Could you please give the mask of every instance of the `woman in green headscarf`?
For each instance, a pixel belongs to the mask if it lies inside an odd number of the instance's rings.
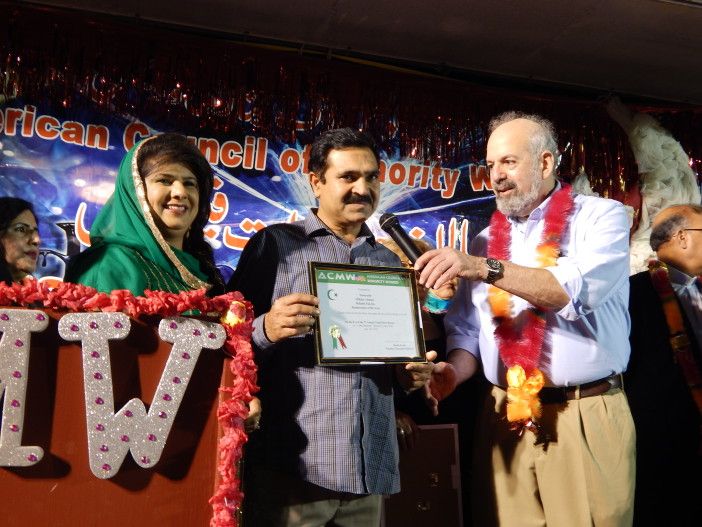
[[[212,295],[224,292],[222,279],[214,263],[212,248],[205,240],[203,230],[208,220],[213,180],[211,167],[199,150],[182,136],[175,134],[161,134],[142,141],[128,152],[122,161],[117,178],[114,193],[98,214],[92,225],[90,234],[91,246],[69,262],[65,276],[66,281],[88,285],[102,292],[109,292],[116,289],[129,289],[134,295],[143,295],[144,289],[176,292],[207,287]]]
[[[90,230],[91,247],[70,260],[64,279],[69,282],[80,283],[104,292],[120,289],[129,289],[134,295],[142,295],[145,289],[177,292],[207,287],[211,296],[224,293],[224,283],[214,263],[212,247],[204,240],[204,229],[209,217],[213,178],[211,167],[200,151],[182,136],[175,134],[162,134],[142,141],[127,153],[120,166],[113,194],[94,220]],[[249,414],[245,422],[246,431],[251,432],[257,428],[261,410],[259,398],[254,397],[249,404]]]

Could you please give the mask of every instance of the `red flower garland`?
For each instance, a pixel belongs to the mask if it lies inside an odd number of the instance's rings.
[[[218,406],[218,419],[224,431],[218,445],[218,471],[220,483],[209,501],[213,509],[213,516],[209,524],[214,527],[236,526],[243,496],[237,470],[247,436],[244,430],[244,421],[248,414],[248,405],[258,388],[256,384],[256,370],[250,338],[252,333],[253,311],[252,305],[237,291],[211,298],[207,298],[205,289],[173,293],[146,290],[143,296],[135,296],[128,290],[114,290],[110,294],[97,292],[94,288],[62,281],[54,290],[34,279],[25,279],[23,283],[8,285],[0,281],[0,306],[14,306],[34,308],[39,304],[46,309],[58,311],[85,312],[95,311],[112,312],[123,312],[133,318],[145,315],[173,316],[196,310],[202,313],[226,313],[222,320],[227,336],[224,347],[231,357],[230,366],[234,378],[232,386],[219,388],[230,396]]]
[[[530,307],[525,314],[525,320],[519,326],[511,316],[511,294],[490,285],[488,295],[496,327],[494,333],[501,360],[507,368],[520,367],[526,375],[520,375],[520,389],[525,389],[530,397],[536,397],[543,383],[542,374],[538,368],[546,332],[546,322],[543,311],[539,306]],[[553,194],[544,214],[544,228],[541,241],[537,249],[540,265],[544,267],[555,264],[560,252],[560,245],[574,204],[570,186],[565,185]],[[511,253],[511,226],[505,215],[498,210],[491,216],[487,256],[501,260],[509,260]],[[537,400],[529,400],[526,405],[533,410],[526,409],[526,413],[538,417],[541,410]],[[512,414],[510,406],[516,407],[520,402],[515,394],[515,398],[509,397],[508,418]],[[514,411],[515,418],[510,420],[523,421],[525,413],[521,411]],[[508,386],[513,387],[511,380],[515,375],[508,374]]]

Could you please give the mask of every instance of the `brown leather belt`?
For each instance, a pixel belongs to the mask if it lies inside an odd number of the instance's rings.
[[[539,393],[540,400],[544,404],[561,404],[571,400],[575,400],[583,398],[605,394],[611,389],[620,388],[623,386],[622,374],[615,374],[605,378],[576,386],[560,387],[544,387]]]

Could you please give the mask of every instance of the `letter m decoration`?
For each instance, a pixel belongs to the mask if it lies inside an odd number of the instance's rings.
[[[24,426],[31,333],[44,331],[48,324],[48,318],[42,311],[3,309],[0,313],[0,331],[2,335],[0,342],[0,398],[3,402],[0,424],[0,467],[15,467],[32,466],[39,462],[44,455],[44,450],[38,446],[22,446],[21,442]]]

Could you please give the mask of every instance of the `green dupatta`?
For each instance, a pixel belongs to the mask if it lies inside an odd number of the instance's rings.
[[[150,139],[146,139],[131,149],[122,160],[116,180],[114,193],[100,211],[92,224],[90,232],[91,246],[69,262],[65,275],[66,281],[88,285],[104,292],[109,292],[115,289],[128,289],[136,295],[142,295],[145,289],[162,290],[173,292],[209,287],[206,282],[207,276],[200,268],[199,262],[193,255],[170,246],[165,240],[154,222],[146,197],[146,191],[137,166],[138,149]]]

